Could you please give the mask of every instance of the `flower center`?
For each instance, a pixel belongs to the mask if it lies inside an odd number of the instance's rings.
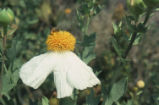
[[[66,31],[52,31],[50,35],[48,37],[46,41],[47,47],[48,50],[55,51],[69,51],[67,50],[73,51],[75,47],[76,40],[74,36],[70,33]]]

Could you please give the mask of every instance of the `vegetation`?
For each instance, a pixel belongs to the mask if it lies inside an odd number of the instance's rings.
[[[159,65],[158,44],[159,40],[156,34],[158,34],[158,25],[157,21],[154,17],[158,14],[159,0],[120,0],[121,2],[105,0],[67,0],[63,1],[61,0],[57,1],[49,0],[1,0],[0,3],[0,66],[0,105],[159,105],[159,70],[158,72]],[[29,87],[25,86],[19,78],[19,70],[22,64],[24,63],[34,56],[38,55],[47,51],[45,43],[46,39],[52,28],[60,30],[66,30],[74,34],[77,40],[75,52],[83,61],[92,67],[95,73],[101,81],[101,85],[81,91],[75,90],[73,96],[57,100],[55,87],[52,75],[50,75],[42,86],[35,90]],[[113,32],[102,26],[106,24],[112,28]],[[102,43],[104,37],[100,36],[101,32],[106,37],[110,37]],[[104,47],[99,47],[99,41],[96,40],[101,40],[101,42]],[[109,20],[110,11],[113,17]],[[99,18],[99,22],[95,22],[95,18]],[[112,25],[104,22],[111,21]],[[94,21],[96,27],[92,28]],[[103,21],[102,16],[107,16]],[[111,5],[117,8],[111,9]],[[104,31],[94,31],[97,29]],[[105,30],[108,31],[105,35]],[[107,12],[106,15],[103,13]]]

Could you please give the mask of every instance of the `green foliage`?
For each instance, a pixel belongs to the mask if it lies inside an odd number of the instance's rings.
[[[94,18],[98,17],[103,21],[101,16],[103,11],[109,12],[108,11],[110,3],[114,2],[116,1],[100,0],[83,0],[67,1],[35,0],[2,0],[0,3],[0,8],[6,8],[10,7],[12,9],[0,10],[0,81],[0,105],[66,105],[159,105],[159,86],[158,82],[159,78],[158,73],[159,64],[155,57],[159,56],[153,53],[158,51],[156,50],[152,53],[147,54],[145,51],[142,43],[147,44],[150,40],[145,40],[149,30],[154,26],[147,23],[151,16],[158,7],[159,5],[159,0],[127,0],[126,6],[122,7],[129,7],[124,12],[122,19],[117,21],[113,21],[113,33],[108,33],[112,37],[107,40],[108,44],[105,50],[97,49],[102,51],[98,57],[95,51],[96,43],[98,44],[97,39],[102,36],[98,33],[105,33],[106,27],[102,28],[103,32],[90,32],[89,28],[94,21]],[[86,63],[92,67],[95,73],[101,79],[101,86],[96,86],[90,89],[82,90],[84,91],[75,90],[73,97],[68,97],[60,99],[55,98],[57,94],[55,88],[52,75],[49,76],[45,82],[39,89],[35,90],[25,86],[19,78],[19,70],[22,64],[34,56],[46,52],[45,40],[52,27],[56,27],[57,29],[64,30],[58,24],[66,25],[60,22],[69,19],[68,24],[72,24],[69,30],[76,35],[77,41],[77,45],[75,51],[78,56]],[[134,57],[132,53],[133,51],[132,46],[139,46],[140,52],[138,52],[139,56]],[[136,83],[140,78],[145,82],[145,87],[141,88],[137,87]],[[72,12],[69,14],[65,14],[65,8],[69,8]],[[3,26],[2,20],[11,23]],[[101,23],[96,23],[96,28],[100,28]],[[151,34],[151,38],[157,29],[155,28]],[[106,20],[109,17],[105,17]]]
[[[42,105],[49,105],[49,99],[48,101],[47,97],[43,97],[42,100]]]
[[[114,83],[110,91],[110,93],[107,97],[105,102],[104,105],[111,105],[115,102],[118,102],[119,98],[121,98],[124,94],[126,92],[127,86],[127,78],[125,79],[123,79],[119,81],[116,83]]]
[[[130,11],[130,13],[131,13],[136,17],[138,18],[139,15],[143,13],[146,9],[147,8],[144,2],[142,1],[144,0],[127,0],[127,5]]]
[[[122,80],[121,80],[118,82],[114,84],[113,85],[113,86],[110,92],[110,97],[111,97],[113,101],[118,101],[118,100],[122,95],[123,97],[124,92],[125,93],[127,86],[127,78]]]
[[[112,37],[112,41],[111,39],[112,43],[112,44],[114,48],[117,53],[118,56],[122,57],[122,52],[120,51],[120,47],[119,47],[117,42],[115,38]]]
[[[158,8],[159,6],[159,0],[144,0],[145,3],[149,8],[150,9]]]
[[[75,105],[75,102],[69,97],[65,98],[60,99],[60,105]]]
[[[98,105],[100,101],[100,96],[95,96],[94,93],[93,89],[91,89],[91,93],[86,97],[86,105]]]
[[[10,100],[9,92],[10,92],[12,88],[14,88],[17,84],[18,79],[19,81],[19,72],[18,70],[14,71],[12,74],[11,71],[8,71],[3,75],[2,79],[3,77],[2,82],[2,87],[3,85],[2,89],[1,94],[7,96],[8,100]]]
[[[90,36],[85,35],[83,39],[83,41],[82,41],[80,46],[83,46],[83,50],[81,54],[81,59],[87,63],[87,64],[92,60],[95,58],[94,48],[95,46],[95,42],[96,34],[94,33],[92,34],[88,35]]]

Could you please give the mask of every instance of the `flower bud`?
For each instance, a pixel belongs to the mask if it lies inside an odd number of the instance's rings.
[[[69,14],[73,11],[69,8],[66,8],[65,10],[65,14]]]
[[[158,8],[159,6],[159,0],[143,0],[147,6],[147,7],[151,9],[156,8]]]
[[[0,9],[0,24],[5,25],[7,25],[11,23],[14,19],[14,14],[12,10],[10,9]]]
[[[136,87],[133,87],[133,91],[136,92],[138,91],[138,87],[134,86]]]
[[[133,14],[138,17],[138,16],[144,12],[146,8],[146,6],[143,1],[144,0],[127,0],[128,9],[133,13],[131,14]]]
[[[144,88],[145,84],[143,80],[139,80],[138,82],[137,80],[137,86],[140,88]]]

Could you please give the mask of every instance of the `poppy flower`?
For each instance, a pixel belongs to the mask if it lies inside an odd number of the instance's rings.
[[[67,97],[72,95],[74,88],[81,90],[85,89],[89,87],[93,87],[95,85],[100,84],[100,81],[93,72],[92,68],[90,67],[86,64],[73,52],[75,45],[76,40],[74,36],[70,33],[65,31],[53,31],[48,37],[46,43],[47,44],[48,52],[45,53],[34,57],[27,62],[23,65],[22,66],[20,70],[20,77],[24,84],[33,88],[36,89],[42,84],[50,73],[54,73],[54,80],[57,91],[57,98],[62,98]]]

